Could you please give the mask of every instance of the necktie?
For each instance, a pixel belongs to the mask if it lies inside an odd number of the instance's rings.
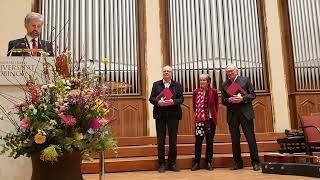
[[[32,49],[34,50],[38,49],[37,48],[36,40],[34,39],[32,39]],[[35,51],[33,51],[32,54],[32,56],[37,56],[37,52]]]

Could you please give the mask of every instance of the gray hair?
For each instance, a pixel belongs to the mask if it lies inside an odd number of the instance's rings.
[[[44,19],[42,15],[38,13],[34,12],[31,12],[27,14],[24,21],[26,25],[28,23],[29,23],[30,20],[36,19],[42,22],[43,24],[44,20]]]
[[[207,84],[211,84],[211,77],[207,74],[201,74],[199,77],[199,79],[204,79],[209,83]]]
[[[226,70],[230,68],[235,68],[233,69],[238,70],[237,66],[233,64],[228,64],[225,69]]]
[[[170,68],[172,72],[173,70],[173,68],[171,66],[167,65],[165,66],[161,69]]]

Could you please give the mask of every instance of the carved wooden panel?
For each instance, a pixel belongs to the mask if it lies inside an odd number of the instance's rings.
[[[147,122],[146,113],[145,100],[141,98],[116,98],[116,99],[112,101],[112,107],[110,110],[109,117],[114,116],[112,117],[117,119],[111,123],[112,132],[113,132],[115,136],[120,137],[144,136],[148,135],[147,134]]]
[[[255,130],[257,133],[272,132],[273,132],[273,124],[272,115],[271,100],[270,95],[263,95],[259,94],[255,100],[253,101],[253,105],[255,113]],[[185,96],[185,100],[183,106],[182,105],[183,112],[183,116],[179,126],[179,134],[182,135],[193,135],[194,133],[194,122],[192,104],[192,98],[189,94],[188,96]],[[221,104],[221,98],[219,98],[218,125],[216,131],[217,134],[228,134],[229,130],[227,122],[226,117],[227,116],[226,107]]]
[[[179,125],[179,129],[178,134],[181,135],[190,135],[190,132],[192,135],[194,129],[193,116],[192,98],[187,98],[185,97],[183,105],[181,106],[182,108],[182,120],[180,120]]]
[[[298,93],[294,95],[295,97],[295,101],[297,113],[302,116],[303,115],[309,115],[312,113],[320,112],[320,93],[318,92],[310,93],[312,92],[306,92],[304,93]],[[298,118],[295,123],[295,128],[297,128],[299,123],[298,120],[299,122]]]

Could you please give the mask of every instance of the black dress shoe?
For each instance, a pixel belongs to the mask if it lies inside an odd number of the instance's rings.
[[[181,170],[175,165],[177,164],[172,164],[168,166],[168,170],[176,172],[179,172]]]
[[[160,166],[158,170],[159,173],[164,173],[166,169],[165,164],[160,164]]]
[[[212,171],[213,170],[213,166],[212,163],[208,162],[207,165],[207,170]]]
[[[191,171],[193,171],[200,170],[200,166],[199,163],[194,163],[191,169]]]
[[[231,170],[236,170],[243,169],[243,165],[234,165],[234,166],[229,169]]]
[[[253,170],[256,171],[260,171],[260,165],[258,164],[254,164],[253,166]]]

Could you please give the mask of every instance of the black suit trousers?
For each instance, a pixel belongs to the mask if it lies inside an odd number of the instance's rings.
[[[177,136],[179,121],[179,119],[174,117],[168,117],[164,116],[159,119],[156,119],[156,124],[157,140],[158,158],[159,164],[161,164],[165,163],[165,147],[166,131],[168,128],[169,140],[169,148],[168,161],[169,165],[172,165],[176,163],[177,151],[177,145],[176,147],[177,141]]]
[[[232,141],[233,158],[235,162],[236,165],[243,165],[243,161],[241,156],[240,137],[240,128],[239,130],[240,125],[241,125],[243,132],[247,140],[249,147],[250,151],[251,163],[254,164],[260,163],[259,159],[258,152],[255,135],[254,130],[254,126],[253,119],[246,119],[244,115],[241,113],[240,109],[238,110],[231,110],[233,111],[232,116],[229,122],[228,123]]]
[[[206,162],[208,163],[212,163],[213,151],[213,140],[215,135],[216,127],[216,126],[213,121],[210,121],[210,132],[206,132],[205,137],[206,137]],[[204,137],[204,136],[200,136],[196,135],[195,138],[196,139],[195,144],[195,157],[194,161],[197,163],[200,163],[201,158],[202,144]]]

